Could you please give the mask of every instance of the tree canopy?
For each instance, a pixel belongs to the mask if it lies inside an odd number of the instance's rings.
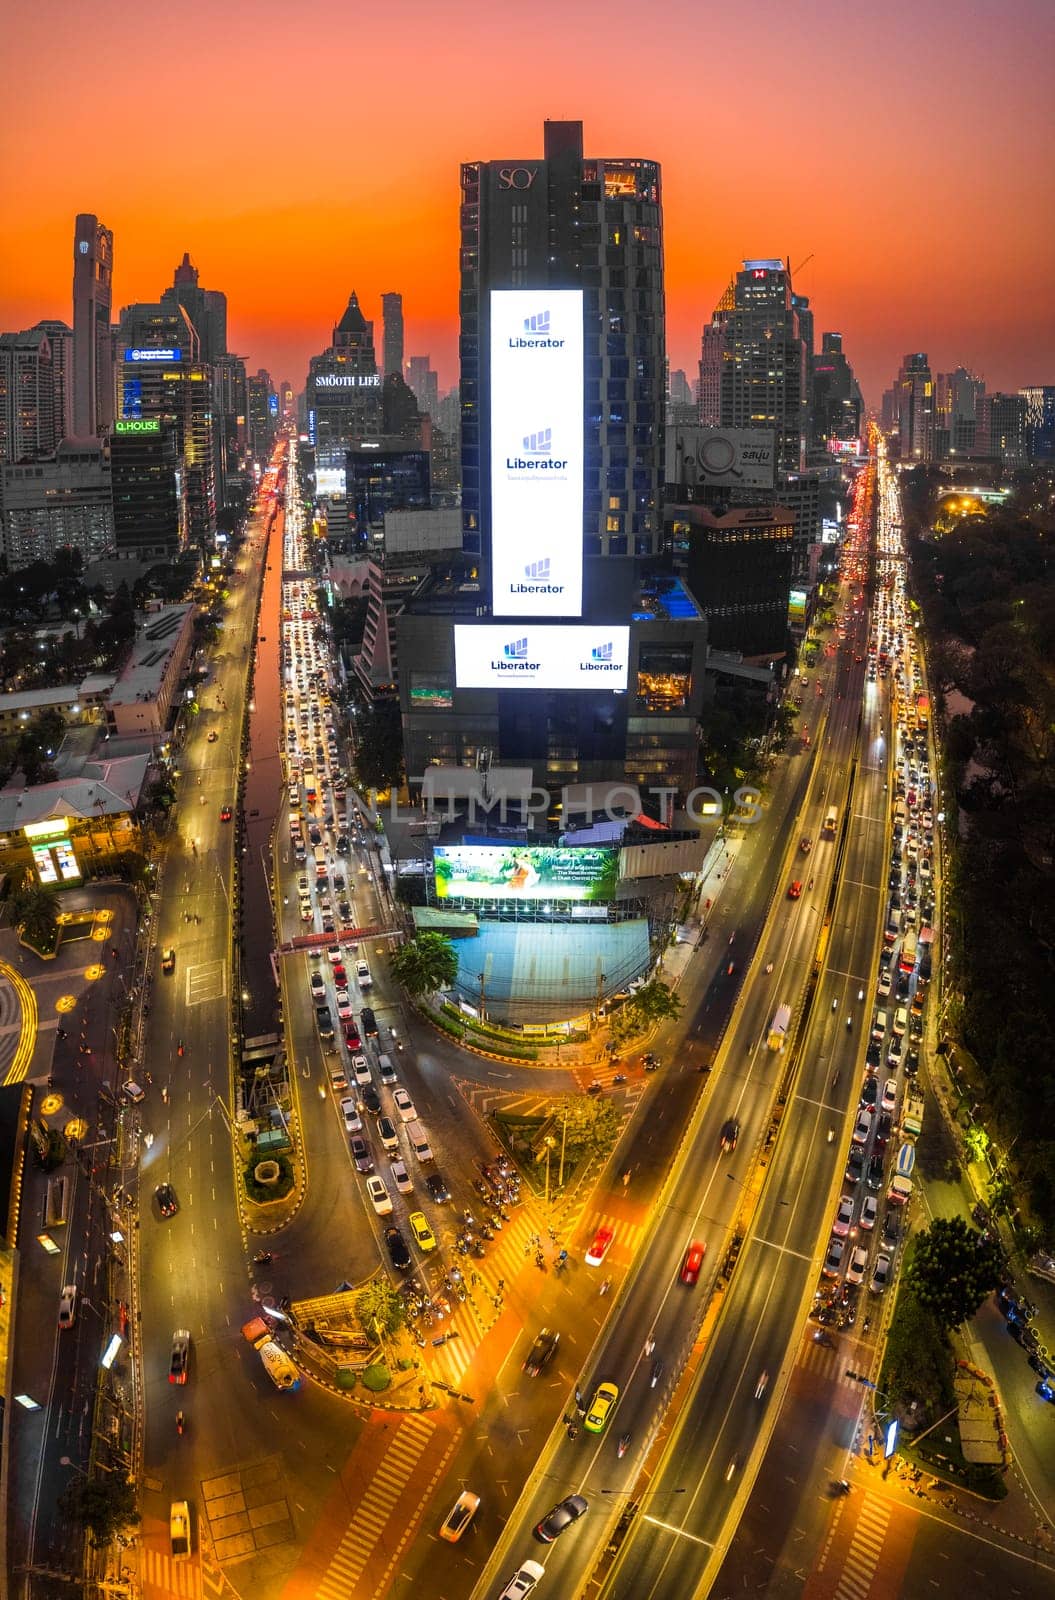
[[[87,1532],[93,1545],[104,1545],[125,1528],[140,1522],[140,1515],[136,1508],[134,1483],[114,1472],[91,1477],[77,1475],[67,1485],[60,1498],[60,1507],[64,1515]]]
[[[921,1305],[933,1315],[944,1329],[952,1329],[969,1320],[984,1300],[999,1284],[1002,1271],[1002,1256],[997,1240],[984,1237],[960,1216],[938,1219],[915,1237],[907,1274],[907,1279]]]
[[[413,998],[451,986],[457,974],[458,959],[450,940],[440,933],[427,931],[418,934],[392,951],[390,963],[392,974]]]

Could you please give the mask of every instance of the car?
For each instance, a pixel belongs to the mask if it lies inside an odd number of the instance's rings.
[[[354,1054],[351,1059],[352,1070],[357,1083],[363,1088],[372,1082],[368,1059],[362,1052]]]
[[[405,1237],[397,1227],[391,1226],[384,1230],[384,1241],[393,1265],[397,1270],[404,1271],[409,1269],[412,1263],[411,1253]]]
[[[363,1126],[358,1103],[354,1097],[346,1097],[341,1100],[340,1108],[344,1121],[345,1130],[348,1135],[361,1133]]]
[[[832,1229],[833,1236],[845,1237],[850,1233],[853,1220],[854,1208],[854,1198],[850,1195],[843,1195],[839,1202],[836,1219]]]
[[[1035,1391],[1040,1398],[1048,1403],[1055,1404],[1055,1390],[1050,1375],[1040,1377],[1035,1385]]]
[[[848,1157],[847,1165],[844,1175],[844,1181],[849,1185],[854,1186],[859,1183],[864,1173],[865,1160],[863,1148],[855,1145],[851,1147]]]
[[[870,1287],[872,1293],[880,1294],[888,1287],[890,1279],[891,1263],[890,1256],[881,1253],[877,1259],[873,1270]]]
[[[423,1252],[430,1252],[436,1248],[436,1238],[424,1214],[420,1211],[409,1214],[408,1220],[415,1242]]]
[[[394,1089],[393,1097],[396,1108],[404,1122],[415,1121],[418,1115],[408,1092],[403,1086]]]
[[[797,899],[801,896],[802,888],[801,880],[793,880],[790,884],[787,893],[788,898],[793,899]]]
[[[724,1152],[732,1152],[737,1145],[740,1128],[737,1118],[728,1118],[723,1125],[720,1134],[720,1149]]]
[[[480,1506],[480,1497],[471,1491],[463,1490],[440,1527],[439,1532],[441,1538],[451,1543],[459,1541]]]
[[[374,1164],[368,1147],[364,1139],[360,1136],[353,1136],[350,1141],[350,1147],[353,1161],[357,1171],[364,1174],[372,1172]]]
[[[612,1243],[615,1231],[609,1227],[603,1226],[597,1232],[592,1243],[585,1256],[585,1264],[592,1267],[600,1266],[604,1262]]]
[[[915,1076],[919,1070],[919,1051],[917,1047],[909,1050],[906,1054],[904,1062],[904,1070],[907,1076]]]
[[[874,1228],[878,1214],[878,1201],[874,1194],[867,1194],[863,1203],[859,1223],[860,1228],[865,1231],[870,1231]]]
[[[801,853],[808,854],[812,848],[812,839],[808,836],[801,837],[799,848]]]
[[[863,1282],[868,1263],[868,1248],[864,1244],[855,1248],[847,1268],[845,1278],[846,1283],[853,1286],[858,1286]]]
[[[335,848],[337,853],[341,855],[347,855],[349,852],[349,842],[346,834],[340,834],[336,841]]]
[[[863,1082],[859,1102],[860,1106],[874,1108],[878,1099],[878,1084],[876,1078],[871,1074],[867,1074]]]
[[[339,943],[332,943],[327,946],[326,953],[328,959],[332,966],[336,967],[341,963],[343,971],[343,952]]]
[[[903,1037],[899,1035],[895,1035],[891,1040],[887,1055],[887,1067],[895,1070],[902,1054],[904,1045]]]
[[[545,1575],[545,1569],[542,1564],[533,1560],[527,1560],[522,1563],[505,1585],[497,1600],[521,1600],[534,1589],[539,1580]]]
[[[348,990],[343,988],[337,988],[335,997],[338,1016],[342,1021],[351,1021],[354,1016],[351,1000]]]
[[[317,971],[312,971],[310,978],[310,990],[313,1000],[317,1002],[324,1001],[326,994],[326,985],[321,973]]]
[[[377,1128],[383,1149],[392,1153],[398,1152],[399,1146],[395,1125],[387,1115],[378,1115]]]
[[[221,806],[219,816],[221,822],[229,822],[232,817],[232,808],[230,804],[225,804]]]
[[[413,1185],[402,1158],[398,1158],[390,1163],[390,1172],[397,1191],[404,1194],[413,1192]]]
[[[866,1174],[866,1183],[868,1188],[875,1192],[881,1188],[884,1175],[884,1155],[882,1150],[878,1150],[868,1159]]]
[[[875,1149],[878,1151],[885,1148],[890,1136],[893,1121],[891,1112],[880,1112],[875,1124]]]
[[[886,998],[890,996],[892,986],[891,977],[889,970],[883,970],[880,975],[877,986],[877,992],[880,998]]]
[[[362,1096],[363,1104],[370,1113],[376,1116],[380,1114],[381,1108],[380,1097],[377,1088],[370,1083],[362,1086]]]
[[[618,1401],[620,1391],[617,1385],[607,1381],[600,1384],[595,1392],[584,1421],[584,1426],[587,1431],[599,1434],[603,1432],[610,1418],[611,1413]]]
[[[161,964],[163,973],[170,974],[175,971],[176,959],[176,953],[174,947],[166,947],[163,951]]]
[[[867,1142],[871,1126],[871,1107],[865,1106],[859,1109],[852,1136],[854,1144],[863,1145]]]
[[[62,1289],[58,1318],[58,1325],[60,1329],[68,1329],[75,1323],[78,1291],[77,1285],[67,1285]]]
[[[371,1007],[363,1006],[360,1013],[360,1031],[364,1038],[378,1038],[378,1028],[374,1012]]]
[[[217,742],[218,736],[217,730],[213,729],[207,734],[207,742],[211,744]]]
[[[679,1275],[681,1282],[688,1285],[696,1285],[706,1252],[706,1242],[695,1240],[689,1244]]]
[[[347,1021],[344,1027],[344,1034],[345,1042],[350,1052],[362,1054],[362,1041],[359,1035],[357,1028],[353,1022]]]
[[[392,1214],[393,1205],[383,1180],[377,1175],[367,1177],[366,1187],[367,1193],[376,1214],[380,1216]]]
[[[177,1329],[173,1334],[170,1358],[169,1384],[183,1385],[187,1382],[189,1360],[190,1340],[190,1331],[185,1329]]]
[[[551,1543],[587,1512],[588,1501],[581,1495],[573,1494],[564,1499],[547,1512],[533,1530],[535,1536],[541,1543]]]
[[[434,1171],[426,1177],[426,1188],[430,1197],[435,1203],[442,1204],[450,1201],[451,1195],[449,1188],[444,1178],[439,1172]]]
[[[559,1346],[560,1336],[559,1332],[543,1327],[536,1336],[523,1365],[523,1371],[533,1377],[539,1376],[554,1357]]]
[[[188,1560],[191,1555],[191,1533],[190,1514],[188,1502],[184,1500],[170,1503],[170,1553],[173,1561]]]
[[[352,907],[350,902],[346,898],[339,901],[338,908],[338,913],[343,923],[350,923],[352,916]]]
[[[161,1218],[168,1218],[176,1214],[179,1208],[175,1194],[171,1184],[166,1181],[156,1186],[154,1192]]]
[[[845,1243],[843,1239],[834,1236],[829,1243],[828,1250],[822,1268],[823,1276],[834,1278],[838,1276],[845,1250]]]

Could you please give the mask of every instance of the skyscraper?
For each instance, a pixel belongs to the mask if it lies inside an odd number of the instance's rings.
[[[971,454],[975,447],[982,400],[985,394],[986,382],[961,366],[952,372],[937,375],[935,391],[935,447],[933,453],[936,458],[942,459],[949,455]]]
[[[1032,385],[1018,391],[1027,402],[1027,442],[1030,458],[1038,460],[1051,460],[1055,455],[1055,385]]]
[[[372,323],[364,317],[354,290],[342,317],[334,328],[331,347],[310,360],[306,391],[309,436],[316,447],[317,482],[320,494],[343,493],[347,449],[380,437],[382,417],[382,378],[377,369]]]
[[[80,439],[106,433],[113,421],[114,409],[111,330],[110,326],[113,258],[113,235],[93,214],[78,214],[75,224],[73,289],[74,316],[73,327],[73,432]]]
[[[781,258],[745,260],[734,280],[732,308],[722,314],[722,356],[719,385],[720,399],[720,426],[738,428],[774,427],[777,434],[777,472],[794,473],[803,469],[808,414],[807,393],[807,348],[801,326],[800,298],[792,293],[790,272]]]
[[[420,411],[424,415],[435,416],[438,406],[438,374],[431,368],[429,355],[412,355],[407,362],[406,382],[414,395]]]
[[[404,331],[402,294],[391,292],[382,294],[383,333],[383,376],[387,377],[393,373],[403,377]]]
[[[50,337],[40,326],[23,332],[0,334],[0,462],[16,462],[27,458],[50,455],[57,442],[55,415],[56,390]]]
[[[824,332],[821,352],[813,357],[811,365],[812,385],[811,421],[813,444],[822,450],[831,441],[850,441],[860,438],[863,413],[863,402],[859,386],[842,346],[842,334],[835,332]]]
[[[51,348],[53,377],[55,392],[54,415],[54,429],[56,442],[74,436],[73,415],[73,331],[68,324],[56,319],[48,319],[35,324],[36,328],[47,334]]]
[[[931,460],[934,448],[935,402],[933,378],[926,352],[909,353],[904,357],[895,385],[897,420],[901,459],[905,461]]]

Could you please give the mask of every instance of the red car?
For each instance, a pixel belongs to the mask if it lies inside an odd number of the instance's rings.
[[[231,820],[232,816],[232,807],[228,804],[224,804],[220,810],[220,818],[221,822],[227,822]]]
[[[598,1231],[585,1257],[585,1263],[593,1267],[601,1265],[605,1259],[611,1246],[614,1236],[613,1229],[606,1227],[602,1227]]]
[[[802,888],[801,880],[793,880],[789,886],[788,893],[788,898],[797,899],[801,896]]]
[[[347,974],[345,966],[342,962],[333,963],[332,972],[337,987],[346,987],[347,981]]]
[[[362,1042],[359,1033],[354,1025],[348,1024],[345,1028],[344,1035],[346,1043],[350,1051],[358,1051],[362,1049]]]
[[[689,1285],[696,1285],[706,1252],[706,1244],[701,1241],[693,1241],[690,1245],[680,1272],[680,1279],[682,1283]]]

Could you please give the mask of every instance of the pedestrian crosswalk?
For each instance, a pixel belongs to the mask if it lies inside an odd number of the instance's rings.
[[[139,1554],[139,1576],[147,1600],[152,1600],[150,1590],[165,1596],[178,1596],[182,1600],[204,1600],[201,1573],[197,1560],[176,1562],[165,1552],[142,1547]]]
[[[834,1600],[862,1600],[868,1595],[879,1563],[891,1513],[890,1504],[866,1494],[858,1518],[850,1544],[834,1593]]]
[[[807,1371],[836,1383],[859,1394],[863,1392],[858,1378],[847,1377],[846,1368],[852,1365],[847,1351],[840,1349],[837,1341],[832,1349],[816,1343],[811,1336],[804,1344],[799,1359],[800,1366]]]
[[[357,1585],[380,1542],[392,1513],[435,1430],[435,1424],[426,1416],[406,1414],[402,1419],[379,1465],[373,1470],[367,1487],[333,1557],[314,1589],[314,1600],[345,1600],[359,1592]]]

